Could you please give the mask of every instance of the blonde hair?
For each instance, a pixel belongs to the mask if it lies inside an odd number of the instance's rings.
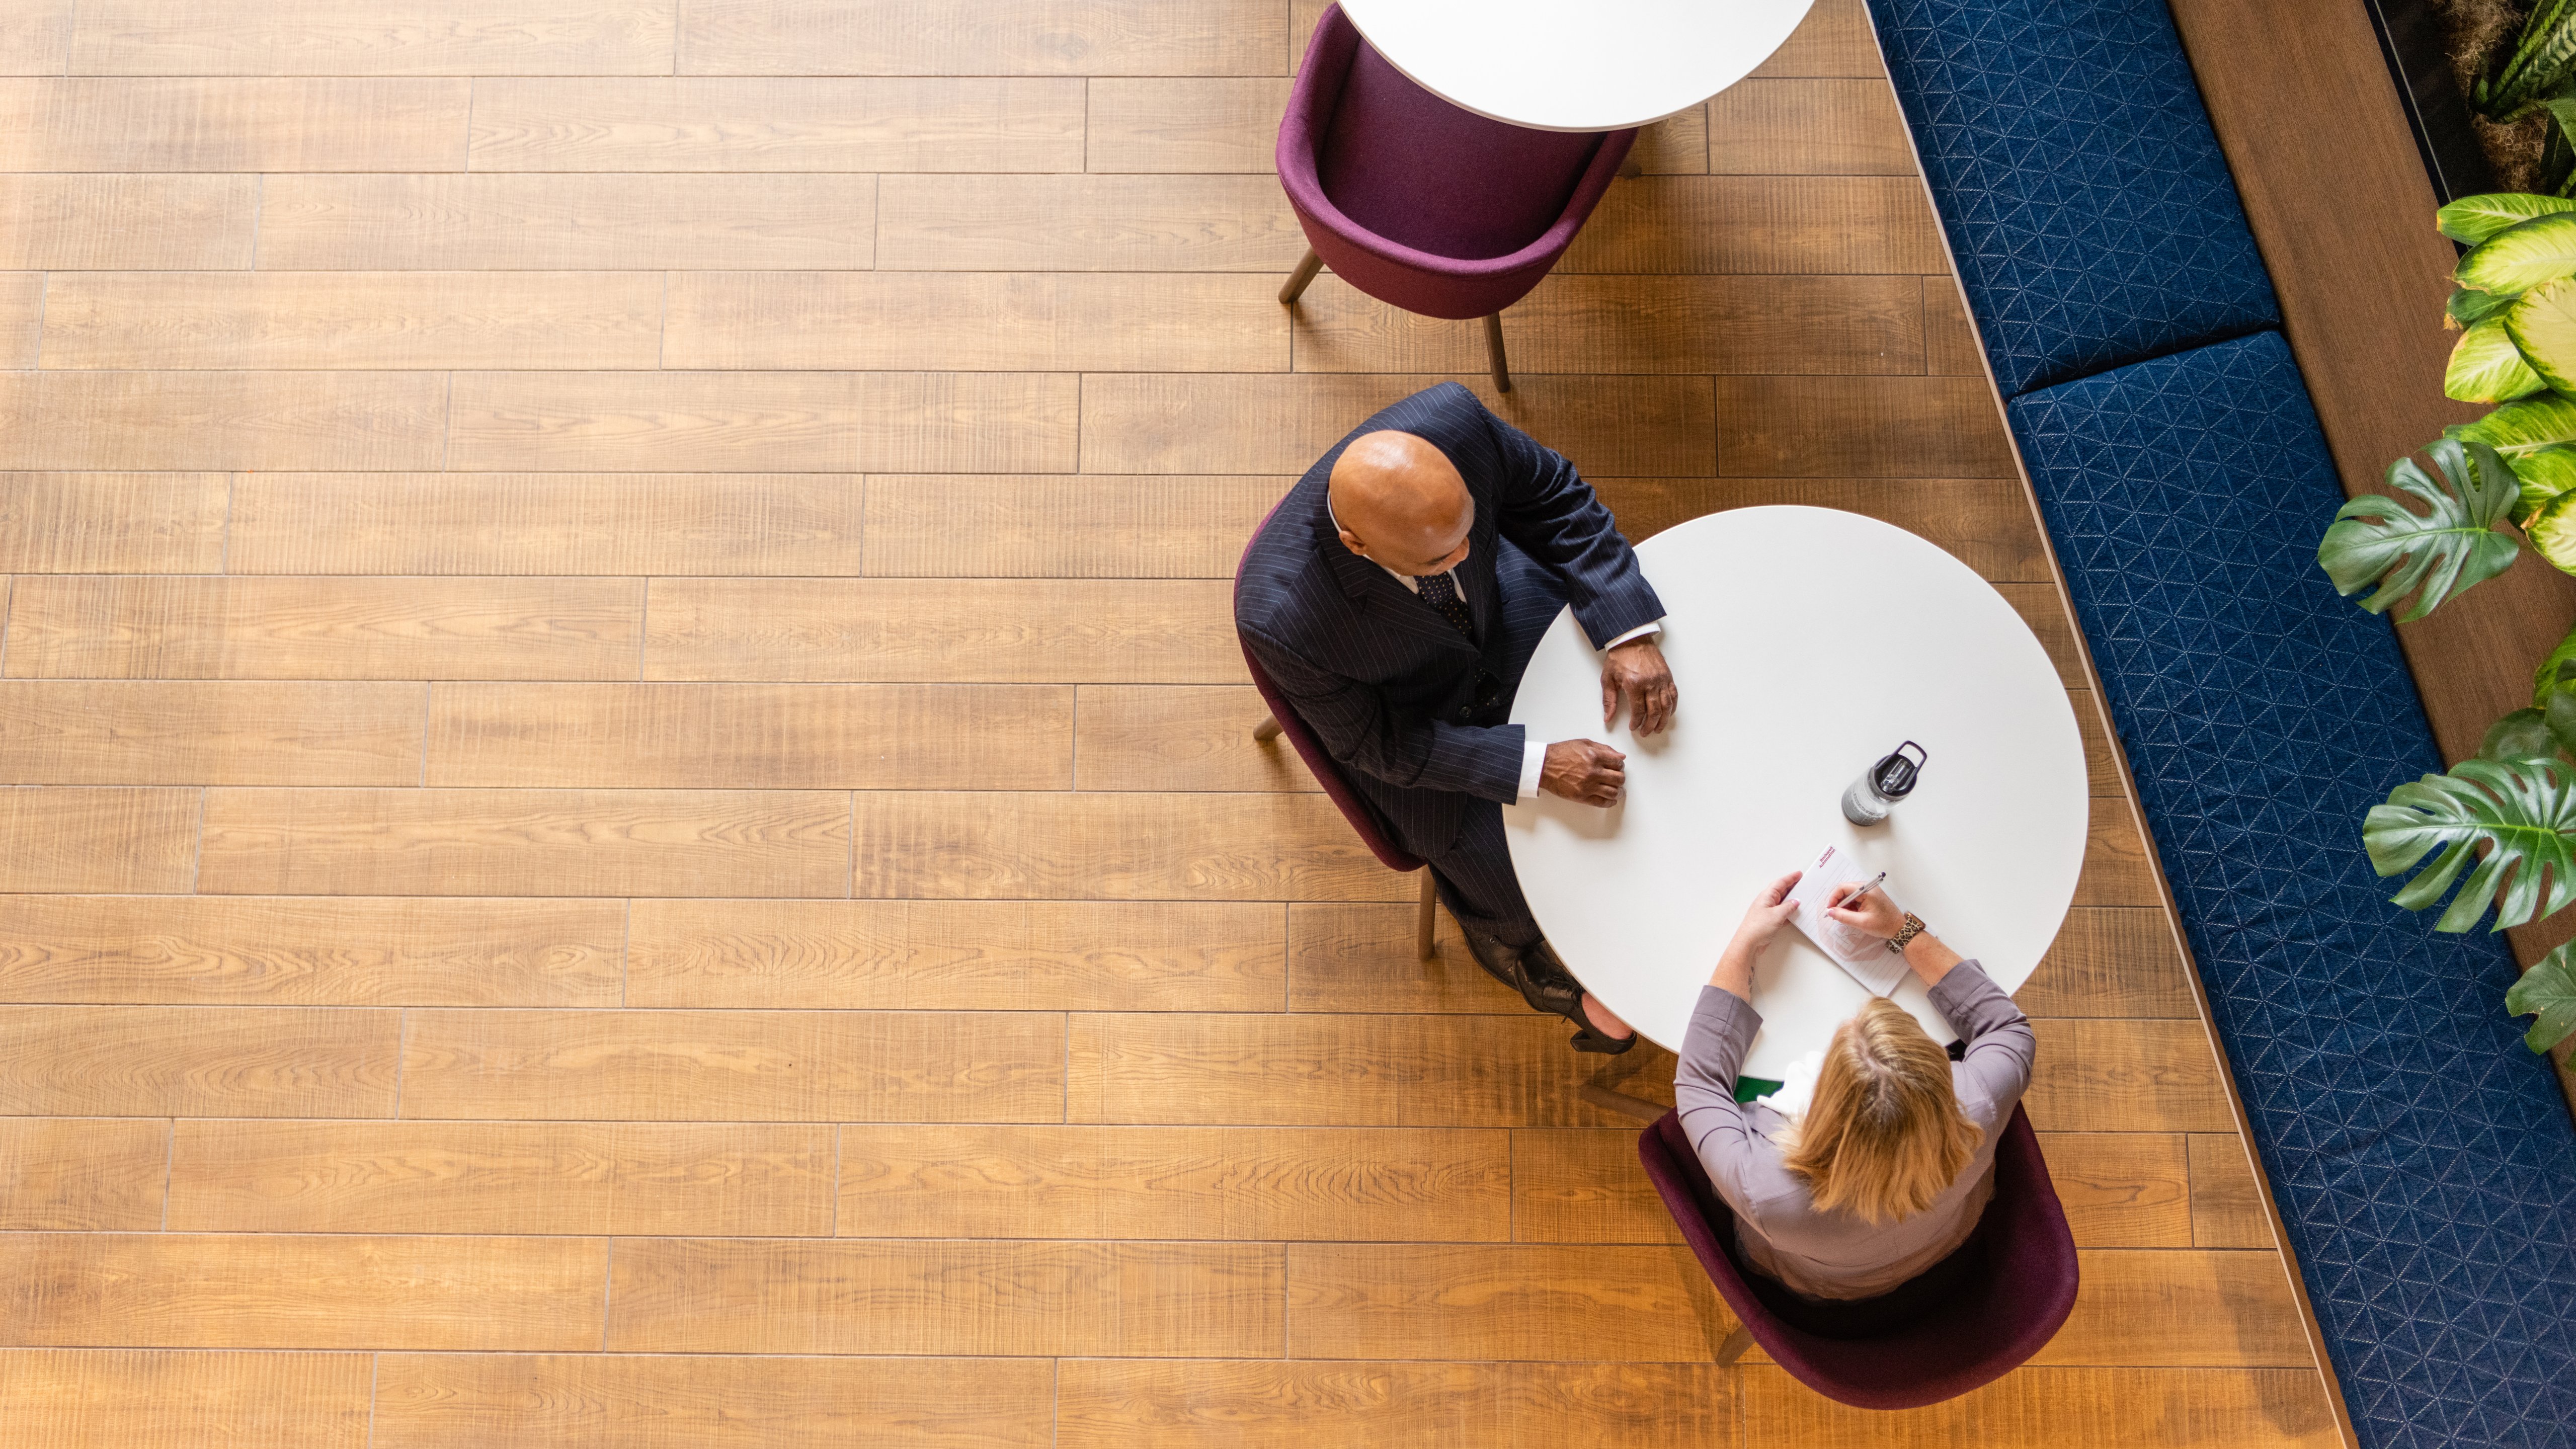
[[[1875,998],[1838,1027],[1826,1051],[1808,1110],[1773,1138],[1783,1148],[1783,1165],[1805,1182],[1819,1211],[1847,1210],[1874,1226],[1923,1212],[1955,1180],[1981,1142],[1983,1133],[1958,1107],[1947,1055],[1904,1008],[1885,998]]]

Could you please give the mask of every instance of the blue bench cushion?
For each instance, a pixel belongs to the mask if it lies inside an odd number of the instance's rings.
[[[2114,370],[2018,398],[2007,404],[2292,1242],[2364,1445],[2567,1445],[2576,1411],[2576,1133],[2547,1063],[2525,1050],[2500,998],[2517,971],[2501,936],[2437,936],[2426,918],[2395,908],[2360,847],[2359,824],[2370,804],[2441,762],[2389,624],[2339,598],[2315,562],[2317,538],[2344,496],[2285,341],[2268,332]]]
[[[1880,40],[2001,391],[2005,396],[2278,324],[2277,305],[2164,0],[1869,0]]]

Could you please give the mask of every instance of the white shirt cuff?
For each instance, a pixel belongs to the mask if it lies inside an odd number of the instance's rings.
[[[1539,784],[1545,761],[1547,744],[1536,741],[1526,741],[1525,746],[1525,756],[1519,784],[1519,798],[1523,800],[1534,799],[1539,792]]]
[[[1660,619],[1634,628],[1612,639],[1602,646],[1602,652],[1639,638],[1660,633]]]

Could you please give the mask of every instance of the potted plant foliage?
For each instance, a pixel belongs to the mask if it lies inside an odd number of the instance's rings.
[[[2433,467],[2402,458],[2386,474],[2393,496],[2365,495],[2343,505],[2321,543],[2318,560],[2338,589],[2375,613],[2412,598],[2400,618],[2414,620],[2514,563],[2525,547],[2576,575],[2576,199],[2512,193],[2462,198],[2437,213],[2442,233],[2469,247],[2456,271],[2445,324],[2462,330],[2446,371],[2445,390],[2453,399],[2499,404],[2481,419],[2452,427],[2424,449]],[[2532,704],[2495,721],[2475,758],[2397,789],[2363,821],[2364,847],[2382,877],[2424,867],[2392,899],[2407,909],[2426,910],[2459,885],[2434,928],[2468,931],[2494,906],[2494,931],[2517,926],[2576,903],[2576,629],[2535,671]],[[2508,1013],[2537,1015],[2525,1042],[2542,1053],[2576,1033],[2576,941],[2549,952],[2506,993]]]

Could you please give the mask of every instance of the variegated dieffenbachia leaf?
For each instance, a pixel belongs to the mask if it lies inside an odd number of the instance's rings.
[[[2493,293],[2517,295],[2548,282],[2576,273],[2576,213],[2558,212],[2526,221],[2490,236],[2463,257],[2453,276],[2459,286]]]
[[[2551,385],[2528,364],[2509,323],[2523,303],[2516,303],[2516,311],[2477,322],[2461,334],[2449,358],[2444,379],[2444,393],[2455,400],[2475,402],[2505,402],[2540,392]]]
[[[2539,216],[2559,212],[2576,212],[2576,199],[2524,193],[2493,193],[2460,198],[2440,208],[2435,217],[2443,235],[2465,245],[2476,246],[2499,232]]]

